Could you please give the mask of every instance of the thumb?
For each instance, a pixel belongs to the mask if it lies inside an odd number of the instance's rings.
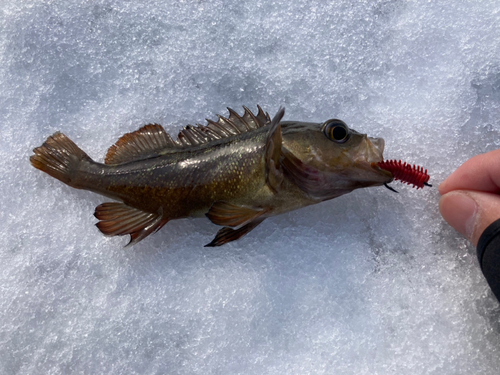
[[[500,218],[500,195],[490,193],[462,190],[456,190],[446,194],[441,197],[439,205],[440,211],[442,216],[451,226],[462,234],[476,247],[480,236],[483,232],[491,223]]]

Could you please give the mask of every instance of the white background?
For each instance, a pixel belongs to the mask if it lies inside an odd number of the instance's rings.
[[[470,156],[500,147],[500,3],[496,1],[222,1],[40,1],[22,2],[2,1],[0,21],[0,374],[441,374],[498,374],[500,363],[500,307],[481,276],[473,248],[439,216],[437,184]],[[267,220],[242,240],[217,248],[204,248],[219,228],[204,219],[171,221],[161,231],[132,248],[123,249],[127,238],[105,238],[94,225],[93,208],[107,199],[70,188],[29,166],[29,154],[53,132],[61,130],[99,162],[119,136],[150,122],[162,123],[173,136],[185,125],[227,114],[225,107],[255,109],[258,103],[273,116],[280,106],[286,106],[286,120],[321,121],[339,117],[358,131],[386,139],[386,156],[427,167],[435,188],[419,190],[394,182],[398,195],[382,187],[360,190],[337,199]]]

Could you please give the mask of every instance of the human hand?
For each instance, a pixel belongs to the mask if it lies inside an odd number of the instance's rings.
[[[442,196],[439,205],[440,211],[444,219],[454,228],[465,236],[475,247],[484,230],[493,222],[500,218],[500,149],[476,156],[468,160],[447,178],[439,187],[439,191]]]

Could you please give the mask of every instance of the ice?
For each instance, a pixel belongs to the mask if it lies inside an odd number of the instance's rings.
[[[500,307],[481,275],[473,248],[440,218],[437,184],[469,157],[500,147],[500,4],[496,1],[343,1],[217,1],[4,1],[0,15],[0,159],[0,263],[0,374],[498,374],[500,363]],[[161,123],[171,132],[243,105],[255,109],[258,103],[273,115],[281,105],[286,106],[286,119],[320,122],[332,117],[341,118],[356,130],[386,139],[385,157],[422,165],[429,170],[434,188],[418,190],[396,183],[397,195],[382,187],[360,190],[334,200],[270,219],[241,240],[219,248],[204,248],[218,229],[206,219],[177,220],[132,248],[123,249],[126,238],[106,238],[94,227],[93,209],[106,198],[66,186],[29,166],[30,151],[56,130],[63,131],[95,159],[102,161],[107,148],[121,135],[150,122]]]

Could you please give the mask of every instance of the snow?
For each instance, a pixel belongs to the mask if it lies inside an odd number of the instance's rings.
[[[413,374],[497,374],[500,367],[500,308],[478,268],[475,249],[439,216],[437,185],[470,156],[500,148],[500,4],[496,1],[283,1],[55,1],[5,1],[0,12],[0,176],[0,373],[5,374]],[[126,238],[106,238],[95,228],[94,207],[108,199],[88,192],[72,189],[31,167],[28,156],[54,131],[63,131],[94,159],[102,161],[106,151],[121,135],[148,123],[161,123],[173,135],[184,126],[227,114],[225,107],[255,109],[258,103],[273,116],[280,106],[286,106],[285,119],[319,122],[338,117],[358,131],[386,139],[385,157],[421,165],[429,170],[434,187],[418,190],[393,182],[397,195],[382,187],[359,190],[334,200],[269,219],[244,238],[219,248],[204,248],[219,229],[204,218],[170,221],[160,232],[125,250]]]

